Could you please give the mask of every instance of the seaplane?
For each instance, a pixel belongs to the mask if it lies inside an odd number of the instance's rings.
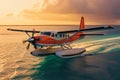
[[[86,56],[83,54],[87,51],[86,50],[85,48],[73,48],[69,45],[71,44],[77,40],[81,38],[81,39],[85,36],[101,35],[105,35],[103,34],[87,34],[83,32],[88,31],[106,30],[113,29],[113,27],[111,26],[93,27],[95,28],[85,28],[85,26],[84,17],[81,17],[79,28],[78,30],[74,30],[62,31],[41,31],[37,30],[37,32],[34,28],[34,30],[28,30],[14,29],[8,28],[7,30],[11,31],[24,32],[26,33],[29,38],[25,40],[23,40],[23,44],[24,43],[28,42],[28,44],[26,48],[27,49],[29,49],[30,45],[32,44],[35,49],[35,50],[30,53],[35,56],[39,56],[54,55],[52,54],[59,56],[57,57],[65,58],[69,58],[79,56]],[[52,48],[56,46],[59,46],[59,49],[53,49],[55,48]],[[37,35],[34,34],[38,33],[37,34]],[[31,36],[30,34],[31,32]]]

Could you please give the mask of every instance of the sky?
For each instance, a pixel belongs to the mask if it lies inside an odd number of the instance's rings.
[[[81,22],[80,21],[81,16],[84,16],[86,25],[119,25],[120,23],[120,9],[119,11],[120,5],[119,6],[120,0],[0,0],[0,25],[46,25],[51,24],[55,25],[62,24],[73,24],[77,25]]]

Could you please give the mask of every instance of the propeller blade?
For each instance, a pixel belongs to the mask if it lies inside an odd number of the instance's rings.
[[[22,43],[24,44],[29,40],[23,40]]]
[[[30,46],[30,43],[29,43],[26,48],[28,50]]]
[[[34,30],[33,28],[32,37],[34,37],[35,32],[35,28]]]

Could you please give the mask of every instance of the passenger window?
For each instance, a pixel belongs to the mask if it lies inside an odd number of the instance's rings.
[[[64,36],[67,37],[67,35]]]
[[[55,37],[55,36],[54,32],[51,36],[54,37]]]
[[[62,34],[59,34],[60,37],[62,37]]]
[[[69,37],[69,34],[66,36]]]
[[[65,34],[63,34],[63,37],[65,37]]]
[[[55,37],[57,37],[57,34],[55,34]]]

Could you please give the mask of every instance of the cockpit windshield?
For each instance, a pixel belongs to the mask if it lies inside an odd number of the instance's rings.
[[[50,36],[51,34],[51,32],[41,32],[41,34]]]

